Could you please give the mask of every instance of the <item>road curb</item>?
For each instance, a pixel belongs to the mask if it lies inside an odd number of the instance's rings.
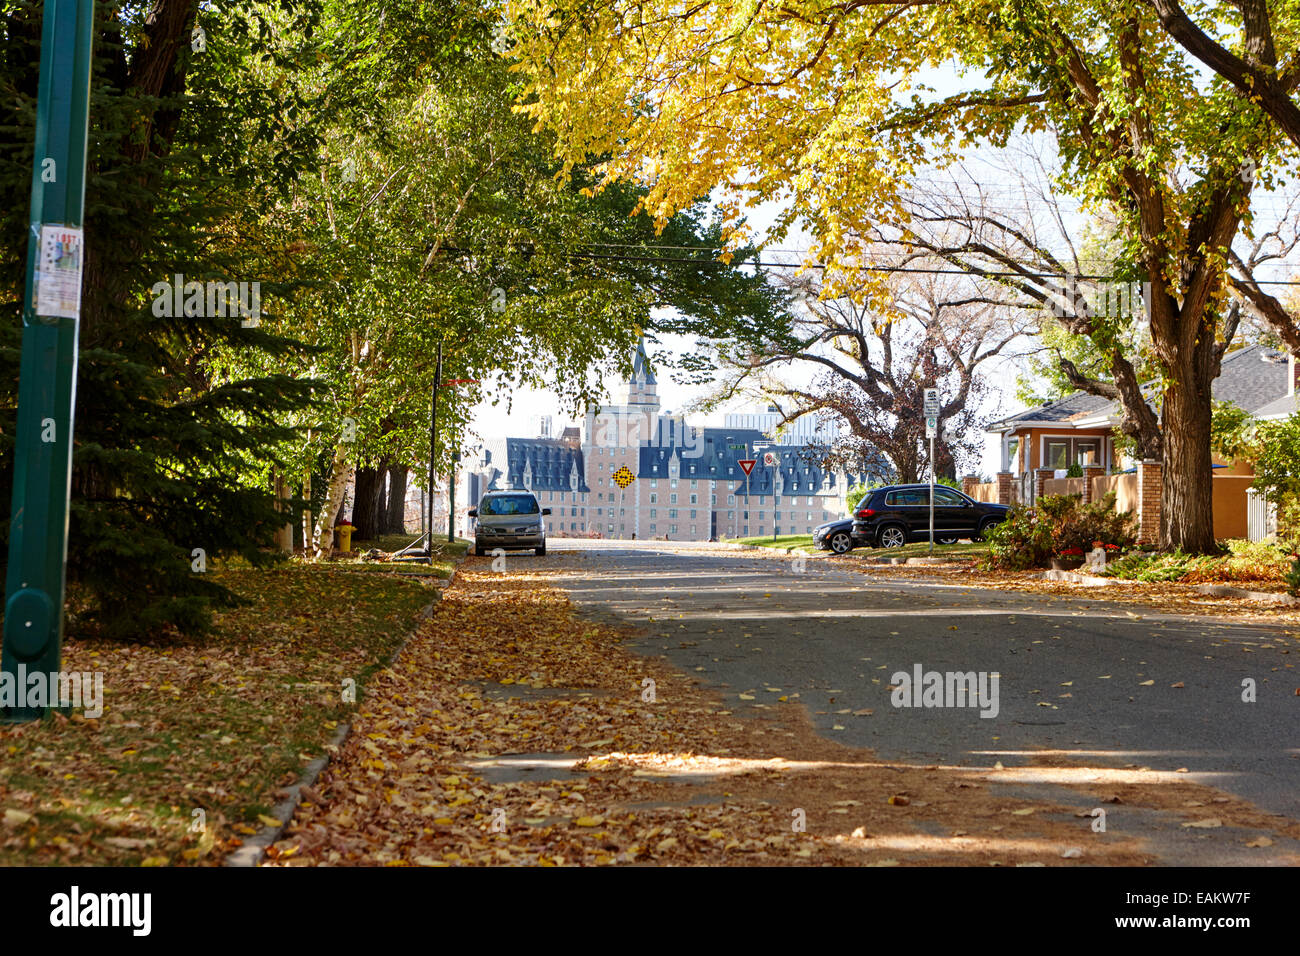
[[[301,801],[303,788],[313,785],[350,734],[352,726],[350,721],[340,725],[325,747],[325,753],[312,760],[304,769],[298,780],[287,788],[287,796],[276,804],[269,815],[280,822],[275,826],[266,825],[221,862],[226,867],[256,867],[264,860],[266,850],[280,838]],[[418,611],[415,624],[383,663],[383,668],[390,667],[423,625],[432,615],[437,601],[441,600],[443,591],[452,584],[456,572],[468,557],[468,548],[465,553],[455,558],[451,576],[435,585],[435,600]]]
[[[1290,606],[1300,605],[1300,598],[1293,597],[1285,593],[1253,591],[1224,585],[1208,584],[1197,585],[1197,592],[1208,596],[1225,597],[1235,597],[1243,599]]]
[[[1080,584],[1091,587],[1103,587],[1110,586],[1120,583],[1120,579],[1083,574],[1079,572],[1050,569],[1040,573],[1037,577],[1042,580],[1046,580]]]

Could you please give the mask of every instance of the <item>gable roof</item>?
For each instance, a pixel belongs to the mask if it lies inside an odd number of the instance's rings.
[[[1224,356],[1219,377],[1212,384],[1213,399],[1231,402],[1252,413],[1286,396],[1288,391],[1288,370],[1287,353],[1262,345],[1255,344],[1231,352]],[[1089,424],[1106,424],[1105,420],[1118,420],[1120,409],[1119,401],[1076,391],[1062,398],[991,423],[986,430],[992,432],[1004,432],[1020,426],[1032,426],[1038,424],[1072,424],[1080,420],[1088,420]]]

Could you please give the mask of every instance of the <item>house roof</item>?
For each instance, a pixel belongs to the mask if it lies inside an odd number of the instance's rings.
[[[488,486],[488,490],[522,489],[528,487],[535,491],[588,491],[582,450],[566,440],[551,438],[508,438],[489,443],[484,461],[499,470]],[[504,451],[504,466],[493,454],[493,450],[499,455]],[[526,472],[531,478],[531,483],[524,482]],[[576,488],[570,483],[576,472]]]
[[[1232,402],[1247,411],[1258,414],[1257,410],[1286,397],[1288,390],[1288,365],[1286,353],[1257,343],[1234,351],[1224,356],[1219,377],[1213,382],[1212,393],[1216,400]],[[1083,392],[1075,392],[1060,399],[999,420],[987,426],[989,432],[1001,432],[1038,424],[1072,425],[1083,420],[1093,424],[1104,424],[1119,419],[1120,402]]]
[[[637,478],[668,478],[670,463],[676,458],[679,479],[698,479],[730,482],[742,498],[745,490],[745,474],[738,462],[748,456],[758,461],[749,478],[750,493],[754,495],[772,495],[774,472],[780,472],[786,493],[794,494],[794,486],[798,483],[800,493],[839,488],[834,469],[826,469],[810,461],[807,446],[777,445],[758,429],[680,426],[668,418],[660,418],[655,440],[640,447]],[[778,455],[780,464],[775,468],[762,465],[763,455],[769,452]],[[849,474],[847,478],[850,487],[867,477]]]
[[[1297,402],[1298,395],[1286,395],[1258,408],[1252,411],[1254,416],[1261,419],[1288,417],[1300,410],[1300,406]]]
[[[1042,405],[999,420],[989,425],[988,431],[1002,431],[1011,426],[1070,422],[1075,419],[1101,412],[1114,404],[1113,400],[1083,392],[1076,392]]]

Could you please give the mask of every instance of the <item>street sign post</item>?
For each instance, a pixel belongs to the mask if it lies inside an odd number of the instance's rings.
[[[775,470],[779,465],[779,457],[778,453],[768,451],[763,453],[763,462],[766,467],[774,468],[772,486],[774,503],[773,544],[777,542],[778,535],[775,506],[776,502],[776,491]]]
[[[620,487],[619,508],[619,517],[622,518],[624,511],[624,495],[627,487],[631,485],[636,479],[634,474],[625,466],[621,466],[611,477],[614,482]],[[619,532],[621,537],[623,529],[621,520]]]
[[[928,552],[932,555],[934,547],[935,479],[935,437],[938,429],[939,401],[938,388],[925,388],[924,393],[924,413],[926,420],[926,436],[929,440],[930,453],[929,526],[929,539]]]
[[[750,475],[756,463],[756,459],[739,459],[738,463],[744,472],[746,479],[745,513],[748,514],[751,506],[750,493]]]
[[[48,673],[60,671],[66,577],[66,561],[82,269],[84,261],[83,222],[94,0],[45,0],[37,97],[21,355],[4,628],[0,664],[6,677],[16,681],[19,668]],[[44,705],[8,708],[3,715],[5,721],[32,721],[44,716]]]

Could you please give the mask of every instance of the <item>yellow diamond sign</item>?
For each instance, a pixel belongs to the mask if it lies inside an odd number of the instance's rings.
[[[635,481],[635,476],[623,465],[619,470],[613,473],[612,480],[618,484],[621,488],[626,489],[631,483]]]

